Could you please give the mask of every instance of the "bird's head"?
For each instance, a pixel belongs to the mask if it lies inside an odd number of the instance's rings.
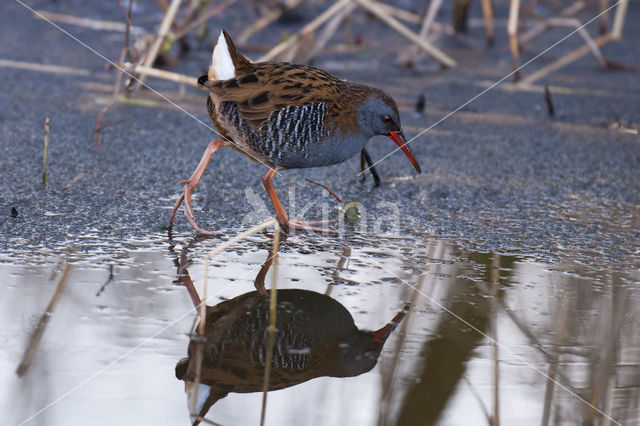
[[[378,135],[382,135],[387,136],[395,142],[401,149],[412,163],[418,173],[422,172],[419,164],[415,158],[411,149],[408,145],[401,128],[399,113],[398,108],[395,102],[389,95],[382,91],[375,89],[368,88],[368,95],[360,105],[357,110],[357,119],[361,129],[367,136],[372,137]]]

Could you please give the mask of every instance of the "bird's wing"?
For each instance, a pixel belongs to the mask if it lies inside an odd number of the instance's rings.
[[[277,114],[281,109],[314,104],[325,104],[331,110],[331,106],[340,95],[340,91],[344,85],[343,81],[321,70],[309,66],[284,63],[270,62],[254,64],[253,72],[238,75],[234,78],[220,81],[212,81],[207,85],[218,103],[231,102],[237,105],[238,114],[256,131],[263,130],[272,114]]]

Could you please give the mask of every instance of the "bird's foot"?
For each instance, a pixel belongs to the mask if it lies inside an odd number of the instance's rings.
[[[174,206],[169,222],[169,226],[172,227],[174,219],[178,209],[184,200],[184,213],[187,220],[198,234],[211,236],[216,234],[201,227],[196,223],[191,204],[191,197],[196,185],[192,185],[190,180],[180,181],[180,184],[184,185],[184,190]]]

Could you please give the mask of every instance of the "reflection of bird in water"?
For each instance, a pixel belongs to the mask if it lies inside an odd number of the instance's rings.
[[[365,373],[374,367],[386,340],[392,331],[405,316],[407,307],[396,315],[392,321],[377,331],[362,331],[357,328],[351,315],[345,307],[331,297],[310,291],[297,289],[278,290],[277,298],[276,335],[269,386],[269,390],[276,390],[292,386],[320,376],[341,377],[351,377]],[[214,403],[231,392],[245,393],[262,391],[269,320],[269,298],[256,292],[250,292],[212,307],[207,307],[206,332],[200,381],[208,389],[200,388],[196,412],[202,418]],[[195,381],[195,348],[197,344],[192,342],[189,346],[189,357],[182,359],[176,366],[176,377],[187,382]]]

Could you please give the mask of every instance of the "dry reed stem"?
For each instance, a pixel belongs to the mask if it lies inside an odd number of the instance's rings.
[[[432,56],[442,65],[448,67],[453,67],[457,65],[456,61],[437,48],[427,41],[421,38],[403,24],[385,12],[384,9],[380,8],[379,3],[369,0],[355,0],[363,7],[373,14],[379,19],[401,35],[413,43]]]
[[[594,56],[600,67],[605,68],[607,67],[607,62],[603,57],[598,47],[591,36],[589,34],[584,27],[582,22],[577,19],[571,18],[549,18],[537,26],[532,29],[537,31],[531,31],[519,38],[520,42],[524,42],[529,41],[549,27],[567,27],[576,29],[578,33],[582,38]],[[538,28],[542,28],[539,31]]]
[[[272,283],[270,291],[270,305],[268,337],[265,360],[265,364],[263,388],[263,394],[260,425],[264,426],[266,413],[267,395],[269,388],[270,377],[273,354],[273,349],[275,345],[276,325],[277,301],[277,277],[280,230],[277,220],[274,226],[274,235],[271,258],[272,260]]]
[[[501,259],[499,254],[493,254],[491,266],[491,297],[490,302],[492,314],[491,315],[491,332],[493,351],[493,414],[491,418],[491,426],[499,426],[500,422],[499,409],[499,402],[500,398],[499,389],[500,384],[499,379],[499,353],[498,332],[497,328],[498,324],[498,309],[497,300],[499,295],[500,263]]]
[[[376,4],[383,10],[399,19],[415,24],[420,24],[424,19],[419,15],[391,5],[386,3],[380,3],[382,2]],[[440,2],[443,0],[433,0],[436,2]],[[434,1],[430,2],[430,7],[433,2]]]
[[[570,301],[566,293],[557,301],[559,305],[556,310],[558,313],[556,319],[554,346],[555,349],[549,361],[548,378],[546,384],[544,404],[541,426],[545,426],[549,424],[552,404],[558,370],[559,353],[557,349],[567,344],[569,333],[567,321],[569,312]]]
[[[46,20],[83,27],[95,30],[108,31],[123,32],[127,32],[126,24],[119,22],[93,19],[89,18],[83,18],[65,14],[50,12],[43,10],[36,10],[34,15],[37,19]],[[139,27],[130,27],[135,33],[142,34],[145,32],[143,28]]]
[[[545,66],[524,78],[516,85],[520,86],[527,86],[564,67],[574,62],[587,54],[592,50],[586,45],[584,45],[572,51],[555,61]],[[605,44],[613,40],[611,34],[607,34],[600,36],[593,40],[596,46],[601,47]]]
[[[280,18],[285,10],[292,10],[302,3],[302,0],[290,0],[284,4],[284,8],[279,8],[275,10],[268,12],[242,31],[236,39],[239,44],[245,44],[249,39],[253,35],[259,31],[267,27]]]
[[[622,38],[622,32],[626,15],[628,4],[628,0],[621,0],[619,4],[617,5],[616,9],[616,13],[614,17],[614,20],[611,32],[611,36],[613,40],[618,40]]]
[[[18,367],[15,373],[19,376],[23,376],[27,371],[31,363],[36,348],[41,340],[49,320],[54,309],[66,285],[72,266],[67,262],[64,270],[58,283],[55,291],[49,303],[41,317],[30,338],[29,342]]]
[[[44,141],[43,164],[43,185],[46,185],[47,181],[47,174],[48,152],[49,137],[50,125],[50,118],[46,117],[45,121],[44,130]]]
[[[197,78],[190,76],[178,73],[163,70],[143,65],[138,65],[132,68],[132,72],[140,75],[141,76],[148,76],[162,79],[172,81],[176,83],[185,84],[197,87]]]
[[[48,65],[30,62],[17,61],[6,59],[0,59],[0,67],[5,67],[9,68],[22,69],[33,71],[56,74],[78,75],[83,76],[89,76],[95,74],[88,70],[75,67],[68,67],[56,65]]]
[[[127,10],[125,10],[121,0],[118,0],[118,3],[125,17],[125,23],[126,27],[125,32],[125,38],[124,45],[126,50],[126,54],[128,61],[133,61],[133,56],[131,52],[130,45],[130,36],[131,22],[132,8],[134,0],[129,0],[129,5]]]
[[[493,45],[495,40],[494,31],[493,5],[492,0],[482,0],[482,6],[483,16],[485,24],[485,32],[488,44]]]
[[[218,15],[224,11],[228,7],[237,2],[237,0],[226,0],[226,1],[212,8],[202,15],[197,19],[185,27],[176,32],[173,38],[175,41],[183,37],[188,33],[206,23],[210,19]]]
[[[351,3],[332,18],[326,25],[324,29],[317,39],[308,53],[304,55],[304,61],[307,62],[311,61],[326,45],[330,39],[335,33],[344,19],[350,16],[350,15],[357,6],[355,3]]]
[[[547,27],[546,20],[542,20],[528,31],[523,34],[519,37],[519,43],[526,43],[530,41],[534,38],[541,34]],[[584,8],[586,4],[583,0],[578,0],[577,2],[562,10],[556,15],[561,18],[566,18],[575,14],[579,12]]]
[[[171,26],[175,19],[177,12],[182,0],[172,0],[172,1],[166,13],[153,43],[146,55],[143,65],[148,68],[152,68],[159,51],[171,27]],[[138,82],[141,86],[144,82],[145,76],[143,73]]]
[[[305,35],[311,33],[347,6],[353,0],[339,0],[321,14],[318,17],[307,24],[295,34],[290,37],[286,40],[278,44],[257,60],[259,62],[269,61],[273,59],[290,48],[300,40]]]
[[[508,25],[507,26],[507,30],[509,37],[509,44],[514,64],[514,79],[517,81],[520,77],[520,60],[518,39],[517,35],[518,25],[518,19],[520,4],[520,0],[511,0],[510,5]]]
[[[442,4],[442,0],[433,0],[429,2],[429,7],[425,15],[423,20],[421,20],[422,23],[420,31],[418,35],[425,40],[431,28],[435,21],[435,18]],[[399,61],[403,63],[414,62],[419,58],[419,48],[414,45],[403,55],[400,57]],[[398,15],[395,16],[399,17]]]

